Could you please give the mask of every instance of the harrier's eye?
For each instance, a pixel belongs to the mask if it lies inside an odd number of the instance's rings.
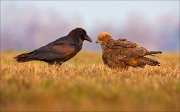
[[[105,38],[101,38],[102,41],[106,39]]]

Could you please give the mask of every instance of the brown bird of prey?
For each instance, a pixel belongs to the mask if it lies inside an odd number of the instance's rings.
[[[98,35],[98,38],[96,42],[97,43],[101,44],[102,50],[102,57],[104,64],[108,65],[110,68],[115,69],[126,69],[130,66],[135,67],[139,67],[143,68],[146,65],[157,66],[155,65],[159,66],[160,64],[158,61],[145,57],[146,55],[150,55],[154,56],[154,54],[163,53],[160,51],[148,51],[144,48],[133,42],[129,41],[125,40],[127,39],[122,39],[114,40],[108,33],[104,32],[103,32]]]
[[[80,28],[75,28],[77,29],[73,29],[69,34],[50,43],[31,52],[27,53],[21,54],[14,58],[19,62],[25,62],[35,60],[47,62],[49,64],[57,64],[61,65],[64,62],[70,59],[76,55],[81,49],[83,44],[83,41],[86,40],[90,42],[92,42],[91,38],[89,37],[84,29]]]

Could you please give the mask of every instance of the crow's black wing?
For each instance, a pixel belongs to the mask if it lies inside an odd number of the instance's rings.
[[[55,41],[48,44],[47,45],[40,48],[34,51],[33,52],[29,57],[33,59],[43,59],[50,60],[57,59],[61,59],[65,60],[72,57],[72,55],[76,52],[75,43],[76,42],[73,42],[70,38],[66,37],[66,38],[64,37],[62,38],[61,38]]]

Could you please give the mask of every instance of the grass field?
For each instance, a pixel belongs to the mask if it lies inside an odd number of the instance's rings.
[[[112,70],[102,64],[101,53],[95,52],[81,52],[75,57],[61,66],[49,65],[45,63],[36,61],[24,63],[18,63],[12,58],[15,56],[23,52],[13,51],[2,51],[1,54],[0,95],[1,94],[0,100],[1,108],[0,106],[1,111],[10,110],[16,111],[29,110],[44,110],[48,111],[57,110],[65,111],[80,110],[86,110],[93,111],[97,110],[106,111],[114,110],[135,111],[142,111],[146,110],[153,111],[180,111],[180,74],[179,70],[180,68],[179,64],[180,58],[178,53],[166,53],[159,55],[159,58],[154,58],[161,62],[161,67],[156,67],[146,66],[144,69],[140,68],[131,68],[127,71],[122,71]]]

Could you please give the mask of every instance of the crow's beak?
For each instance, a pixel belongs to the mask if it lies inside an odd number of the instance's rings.
[[[92,42],[92,39],[87,35],[83,38],[86,40],[90,42]]]

